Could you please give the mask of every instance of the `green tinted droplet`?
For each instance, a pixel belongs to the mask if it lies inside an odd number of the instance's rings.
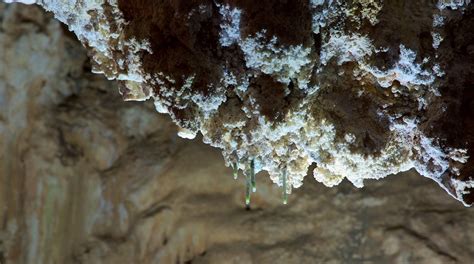
[[[250,163],[250,173],[252,189],[253,192],[256,192],[256,184],[255,167],[254,160],[252,159]]]
[[[233,178],[236,180],[238,177],[238,166],[237,162],[234,162],[232,166],[233,168]]]
[[[247,172],[246,177],[246,193],[245,202],[247,209],[250,205],[251,188],[251,183],[250,174],[249,176]]]
[[[284,169],[282,175],[281,173],[281,178],[283,190],[283,204],[285,204],[286,205],[288,201],[288,194],[287,187],[288,189],[287,182],[287,174],[286,169]]]

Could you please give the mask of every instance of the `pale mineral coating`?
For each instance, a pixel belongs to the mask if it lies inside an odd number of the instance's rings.
[[[288,175],[288,189],[300,187],[310,165],[314,164],[313,177],[327,186],[335,186],[345,179],[362,188],[365,179],[378,179],[414,168],[421,175],[435,180],[455,198],[469,206],[473,201],[473,180],[470,160],[473,138],[470,131],[473,110],[466,98],[471,92],[465,89],[473,85],[474,38],[470,27],[474,26],[472,1],[397,1],[365,0],[343,1],[336,0],[254,1],[221,0],[167,1],[146,0],[74,1],[43,0],[38,3],[68,26],[87,47],[94,61],[93,72],[105,74],[108,78],[122,81],[121,93],[126,100],[144,100],[152,98],[158,111],[169,114],[180,127],[179,136],[192,139],[200,132],[205,143],[221,149],[227,165],[235,164],[246,173],[251,160],[255,161],[257,171],[267,171],[273,182],[282,185],[282,174]]]
[[[289,197],[289,206],[283,206],[280,199],[281,191],[266,177],[259,177],[258,191],[252,198],[251,211],[243,206],[242,177],[234,182],[231,170],[224,166],[219,151],[196,141],[183,140],[176,137],[176,129],[167,116],[157,114],[152,103],[121,102],[117,83],[91,73],[85,50],[75,38],[53,18],[38,7],[0,4],[0,264],[86,264],[227,263],[244,264],[359,263],[411,263],[430,264],[471,263],[474,258],[474,211],[468,210],[447,195],[430,180],[417,176],[413,170],[382,181],[367,181],[363,192],[344,182],[333,188],[311,183],[311,177],[304,178],[305,184]]]

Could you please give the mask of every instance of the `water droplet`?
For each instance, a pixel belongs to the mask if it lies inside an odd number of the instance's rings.
[[[253,192],[256,192],[256,184],[255,167],[254,160],[252,159],[250,163],[250,173],[252,189]]]
[[[286,167],[283,171],[283,172],[280,177],[281,177],[282,186],[283,190],[283,204],[285,204],[286,205],[288,201],[288,193],[287,178],[287,174]]]
[[[238,163],[236,162],[234,162],[232,166],[233,170],[233,178],[236,180],[238,177]]]
[[[247,172],[246,177],[246,193],[245,202],[247,209],[250,205],[251,189],[251,185],[250,174],[249,176]]]

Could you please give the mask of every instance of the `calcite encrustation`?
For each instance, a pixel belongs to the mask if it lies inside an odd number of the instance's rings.
[[[242,0],[116,0],[76,1],[41,0],[37,2],[67,25],[88,49],[93,62],[93,71],[122,82],[121,93],[126,100],[154,100],[158,112],[169,114],[180,127],[179,136],[193,139],[200,131],[204,142],[222,150],[226,164],[244,172],[248,177],[248,189],[255,182],[254,173],[267,170],[273,182],[285,187],[285,194],[298,187],[310,168],[316,180],[328,186],[334,186],[346,179],[361,188],[365,179],[378,179],[414,168],[420,175],[433,179],[450,194],[467,206],[474,204],[474,161],[470,158],[474,149],[474,52],[474,5],[468,0],[411,1],[353,0],[264,0],[260,1]]]

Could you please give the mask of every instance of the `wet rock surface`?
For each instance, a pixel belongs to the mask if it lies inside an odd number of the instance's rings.
[[[0,4],[0,109],[0,263],[306,263],[470,263],[474,257],[474,234],[473,211],[454,200],[432,180],[420,176],[413,170],[378,181],[367,181],[364,190],[357,189],[346,180],[333,189],[315,183],[311,176],[304,178],[305,184],[291,193],[287,207],[281,204],[281,189],[274,185],[265,173],[257,174],[258,192],[253,196],[250,211],[243,206],[245,181],[242,175],[234,182],[231,169],[225,167],[219,151],[196,140],[183,140],[176,136],[177,128],[163,115],[157,114],[152,103],[123,102],[118,92],[119,83],[91,73],[86,51],[72,35],[48,14],[37,7]],[[451,63],[463,71],[470,60],[451,59]],[[452,105],[459,113],[468,105],[455,100],[458,96],[453,94]],[[349,99],[327,95],[327,105]],[[355,108],[368,108],[365,98]],[[460,87],[470,80],[466,78],[454,83]],[[236,97],[226,102],[238,104]],[[459,50],[469,49],[466,43]]]

